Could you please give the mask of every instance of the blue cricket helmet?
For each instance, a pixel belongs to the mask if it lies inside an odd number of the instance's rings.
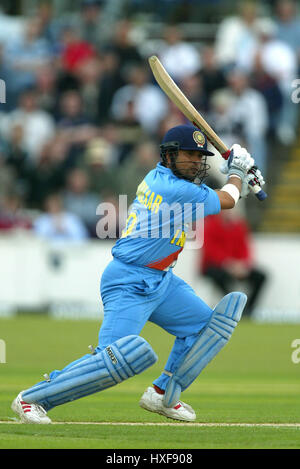
[[[162,142],[162,147],[173,146],[177,146],[178,150],[182,150],[199,151],[204,155],[209,156],[214,156],[214,153],[210,152],[207,148],[208,144],[207,141],[207,137],[197,127],[190,125],[179,125],[170,129],[165,135]]]

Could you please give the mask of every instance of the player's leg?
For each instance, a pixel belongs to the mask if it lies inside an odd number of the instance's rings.
[[[177,418],[169,414],[168,408],[172,409],[177,406],[181,392],[187,388],[197,377],[203,369],[219,352],[229,340],[237,323],[240,318],[247,299],[243,293],[233,293],[228,295],[212,310],[204,303],[186,283],[174,276],[173,287],[169,289],[169,294],[149,319],[177,337],[164,371],[158,379],[154,381],[155,388],[163,393],[159,398],[152,388],[148,389],[142,398],[150,406],[155,407],[154,401],[158,401],[158,406],[163,414],[175,418]]]
[[[159,302],[159,295],[154,294],[149,297],[146,291],[150,285],[157,285],[149,278],[142,282],[140,274],[136,279],[132,272],[126,276],[119,268],[113,273],[111,266],[109,278],[104,275],[104,283],[102,282],[103,299],[105,312],[103,326],[100,330],[99,339],[99,344],[92,355],[86,355],[68,365],[61,371],[56,370],[49,375],[49,379],[40,383],[21,393],[13,403],[13,410],[18,413],[23,421],[29,422],[34,413],[39,413],[51,410],[54,407],[105,389],[118,383],[145,370],[155,362],[157,358],[150,345],[142,338],[138,336],[148,318]],[[131,275],[131,282],[126,289],[120,283],[120,278],[128,280]],[[34,418],[34,423],[43,423],[42,421],[38,422]],[[159,282],[160,286],[164,282]]]
[[[104,390],[140,373],[156,362],[157,358],[150,345],[141,337],[132,335],[119,340],[107,347],[101,352],[90,355],[87,359],[82,361],[68,371],[64,373],[52,380],[43,382],[23,392],[22,397],[23,401],[29,404],[37,404],[47,411],[54,407],[89,395]]]
[[[164,371],[158,379],[154,381],[154,384],[163,390],[165,390],[170,378],[169,374],[173,372],[182,357],[187,354],[201,333],[209,323],[212,317],[213,311],[195,292],[186,282],[174,275],[167,295],[164,300],[154,312],[149,319],[164,329],[169,333],[176,337],[172,350],[170,354]]]
[[[204,301],[196,295],[192,288],[177,276],[173,275],[167,293],[161,302],[158,308],[154,311],[149,320],[160,326],[168,332],[176,337],[176,339],[164,371],[158,379],[153,382],[154,387],[148,387],[140,401],[140,406],[147,410],[158,413],[177,420],[190,421],[195,420],[196,415],[193,409],[188,405],[181,401],[176,402],[173,406],[167,408],[164,403],[164,395],[170,376],[169,374],[175,369],[177,362],[188,353],[196,340],[199,334],[206,326],[210,320],[212,311]]]

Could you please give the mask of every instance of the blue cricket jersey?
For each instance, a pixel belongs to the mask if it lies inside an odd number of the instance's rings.
[[[178,256],[183,249],[190,224],[203,217],[219,213],[221,209],[219,198],[215,191],[203,184],[199,186],[193,183],[175,176],[171,169],[164,167],[160,162],[156,168],[149,172],[137,189],[137,194],[128,217],[126,226],[121,237],[112,249],[112,255],[123,262],[156,269],[163,270],[170,266],[177,260]]]

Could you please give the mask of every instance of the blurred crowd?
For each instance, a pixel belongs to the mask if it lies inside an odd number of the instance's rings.
[[[159,160],[159,144],[163,135],[170,127],[184,122],[184,118],[163,94],[154,81],[134,22],[129,18],[110,23],[104,16],[105,0],[83,0],[79,10],[57,18],[50,3],[40,2],[34,15],[21,19],[17,25],[4,14],[0,14],[0,78],[6,82],[6,103],[0,107],[0,231],[18,227],[32,229],[46,237],[59,237],[76,240],[96,237],[97,207],[101,202],[109,202],[118,209],[118,194],[128,194],[128,205],[134,200],[137,185]],[[269,169],[271,144],[291,145],[295,142],[298,122],[297,106],[291,101],[292,83],[300,74],[300,19],[296,5],[292,0],[281,0],[273,5],[268,16],[260,14],[260,3],[242,2],[234,15],[224,18],[220,23],[214,40],[199,45],[185,39],[180,24],[164,25],[159,41],[152,41],[151,53],[156,54],[193,104],[207,119],[227,144],[239,143],[246,145],[265,175]]]

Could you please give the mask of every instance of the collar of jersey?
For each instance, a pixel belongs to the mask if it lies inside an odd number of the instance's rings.
[[[157,166],[157,170],[162,173],[168,174],[174,177],[176,177],[170,168],[168,168],[162,165],[162,163],[158,163]]]

